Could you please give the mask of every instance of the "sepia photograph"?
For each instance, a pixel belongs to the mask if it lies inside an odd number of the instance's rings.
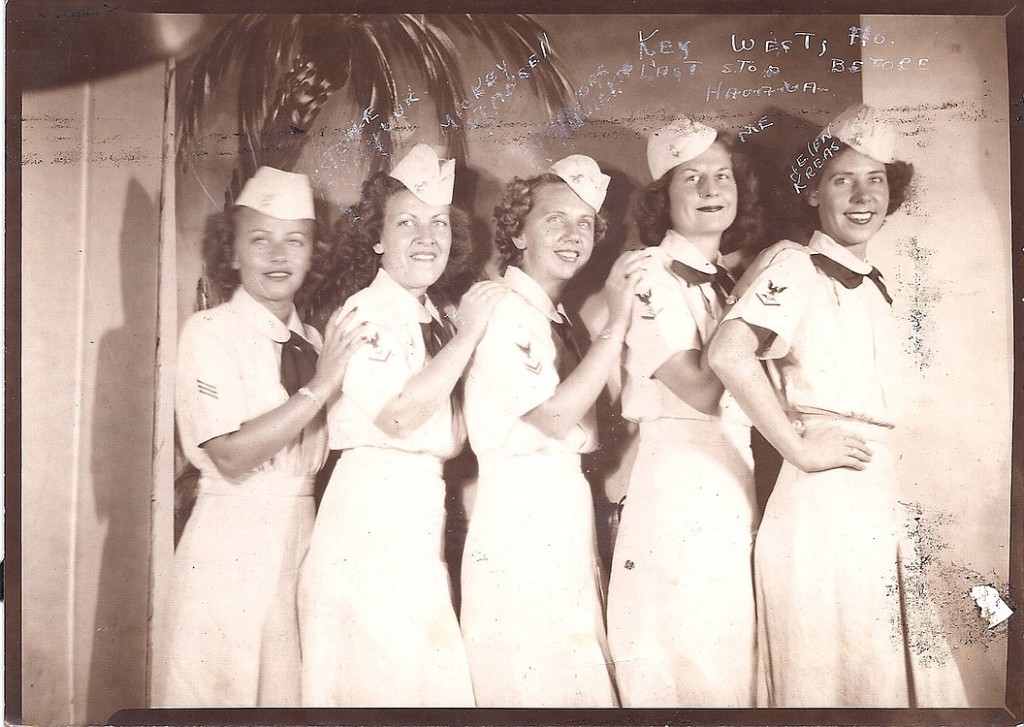
[[[1024,722],[1024,1],[866,0],[507,2],[452,0],[225,1],[11,0],[6,5],[4,720],[13,725],[601,724],[606,725],[1015,725]]]

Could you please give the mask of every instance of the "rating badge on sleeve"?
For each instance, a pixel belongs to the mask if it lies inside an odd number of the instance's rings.
[[[524,355],[525,358],[524,363],[525,368],[532,373],[537,374],[541,373],[542,365],[539,359],[535,358],[532,354],[532,344],[528,342],[524,344],[516,343],[516,345]]]
[[[662,306],[658,305],[653,294],[653,290],[650,290],[645,293],[636,293],[636,297],[642,305],[641,318],[647,320],[654,320],[662,310]]]
[[[787,286],[777,286],[769,279],[766,292],[758,292],[756,295],[763,305],[768,306],[777,306],[781,305],[777,297],[789,287]]]
[[[390,348],[385,344],[381,343],[379,332],[375,332],[366,340],[370,350],[368,357],[370,361],[385,362],[390,358],[391,352]]]

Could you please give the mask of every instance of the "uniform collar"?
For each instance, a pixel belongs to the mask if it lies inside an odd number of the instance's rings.
[[[869,263],[859,258],[822,231],[815,231],[807,245],[810,249],[825,256],[846,268],[861,275],[870,274],[873,268]]]
[[[670,228],[666,233],[659,247],[671,260],[675,261],[701,272],[715,274],[717,270],[716,265],[708,261],[697,247],[685,237]],[[716,263],[724,267],[722,256],[719,253]]]
[[[427,294],[424,299],[425,303],[421,303],[413,294],[396,282],[385,269],[381,267],[371,285],[373,287],[384,295],[386,300],[421,323],[429,323],[432,317],[440,320],[441,316]]]
[[[305,338],[306,334],[302,323],[293,305],[287,325],[249,294],[243,286],[239,285],[228,302],[228,307],[248,325],[278,343],[284,343],[288,341],[292,330]]]
[[[547,294],[537,282],[522,270],[515,266],[509,265],[506,270],[503,279],[506,285],[524,298],[533,306],[539,310],[555,323],[561,323],[568,318],[562,305],[554,305]]]

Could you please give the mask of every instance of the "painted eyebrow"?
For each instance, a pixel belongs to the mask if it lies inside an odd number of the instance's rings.
[[[262,233],[266,234],[271,231],[263,228],[254,228],[249,230],[252,233]],[[304,235],[308,233],[306,233],[300,230],[292,230],[285,234],[300,234]]]
[[[733,171],[734,167],[727,165],[711,169],[710,172]],[[692,172],[701,173],[701,170],[691,167],[681,167],[679,171],[686,172]]]
[[[859,176],[868,177],[884,176],[887,177],[887,174],[884,169],[876,170],[863,172],[845,171],[837,171],[830,173],[825,176],[826,179],[835,179],[845,177],[850,177],[850,178]]]
[[[555,210],[549,211],[543,215],[546,217],[555,214],[564,215],[562,216],[572,217],[571,213],[565,210],[557,209],[559,210]],[[593,219],[597,216],[588,213],[581,214],[577,217],[583,217]]]

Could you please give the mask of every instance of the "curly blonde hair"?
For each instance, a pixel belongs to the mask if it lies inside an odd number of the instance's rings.
[[[521,236],[526,218],[534,204],[533,193],[539,186],[550,183],[565,184],[564,180],[551,172],[546,173],[526,179],[516,177],[506,185],[502,198],[494,210],[494,221],[495,225],[494,244],[500,257],[500,268],[503,272],[508,265],[517,265],[522,262],[523,251],[516,247],[513,238]],[[607,230],[607,221],[603,213],[599,212],[595,217],[595,225],[594,240],[595,246],[603,240]]]

